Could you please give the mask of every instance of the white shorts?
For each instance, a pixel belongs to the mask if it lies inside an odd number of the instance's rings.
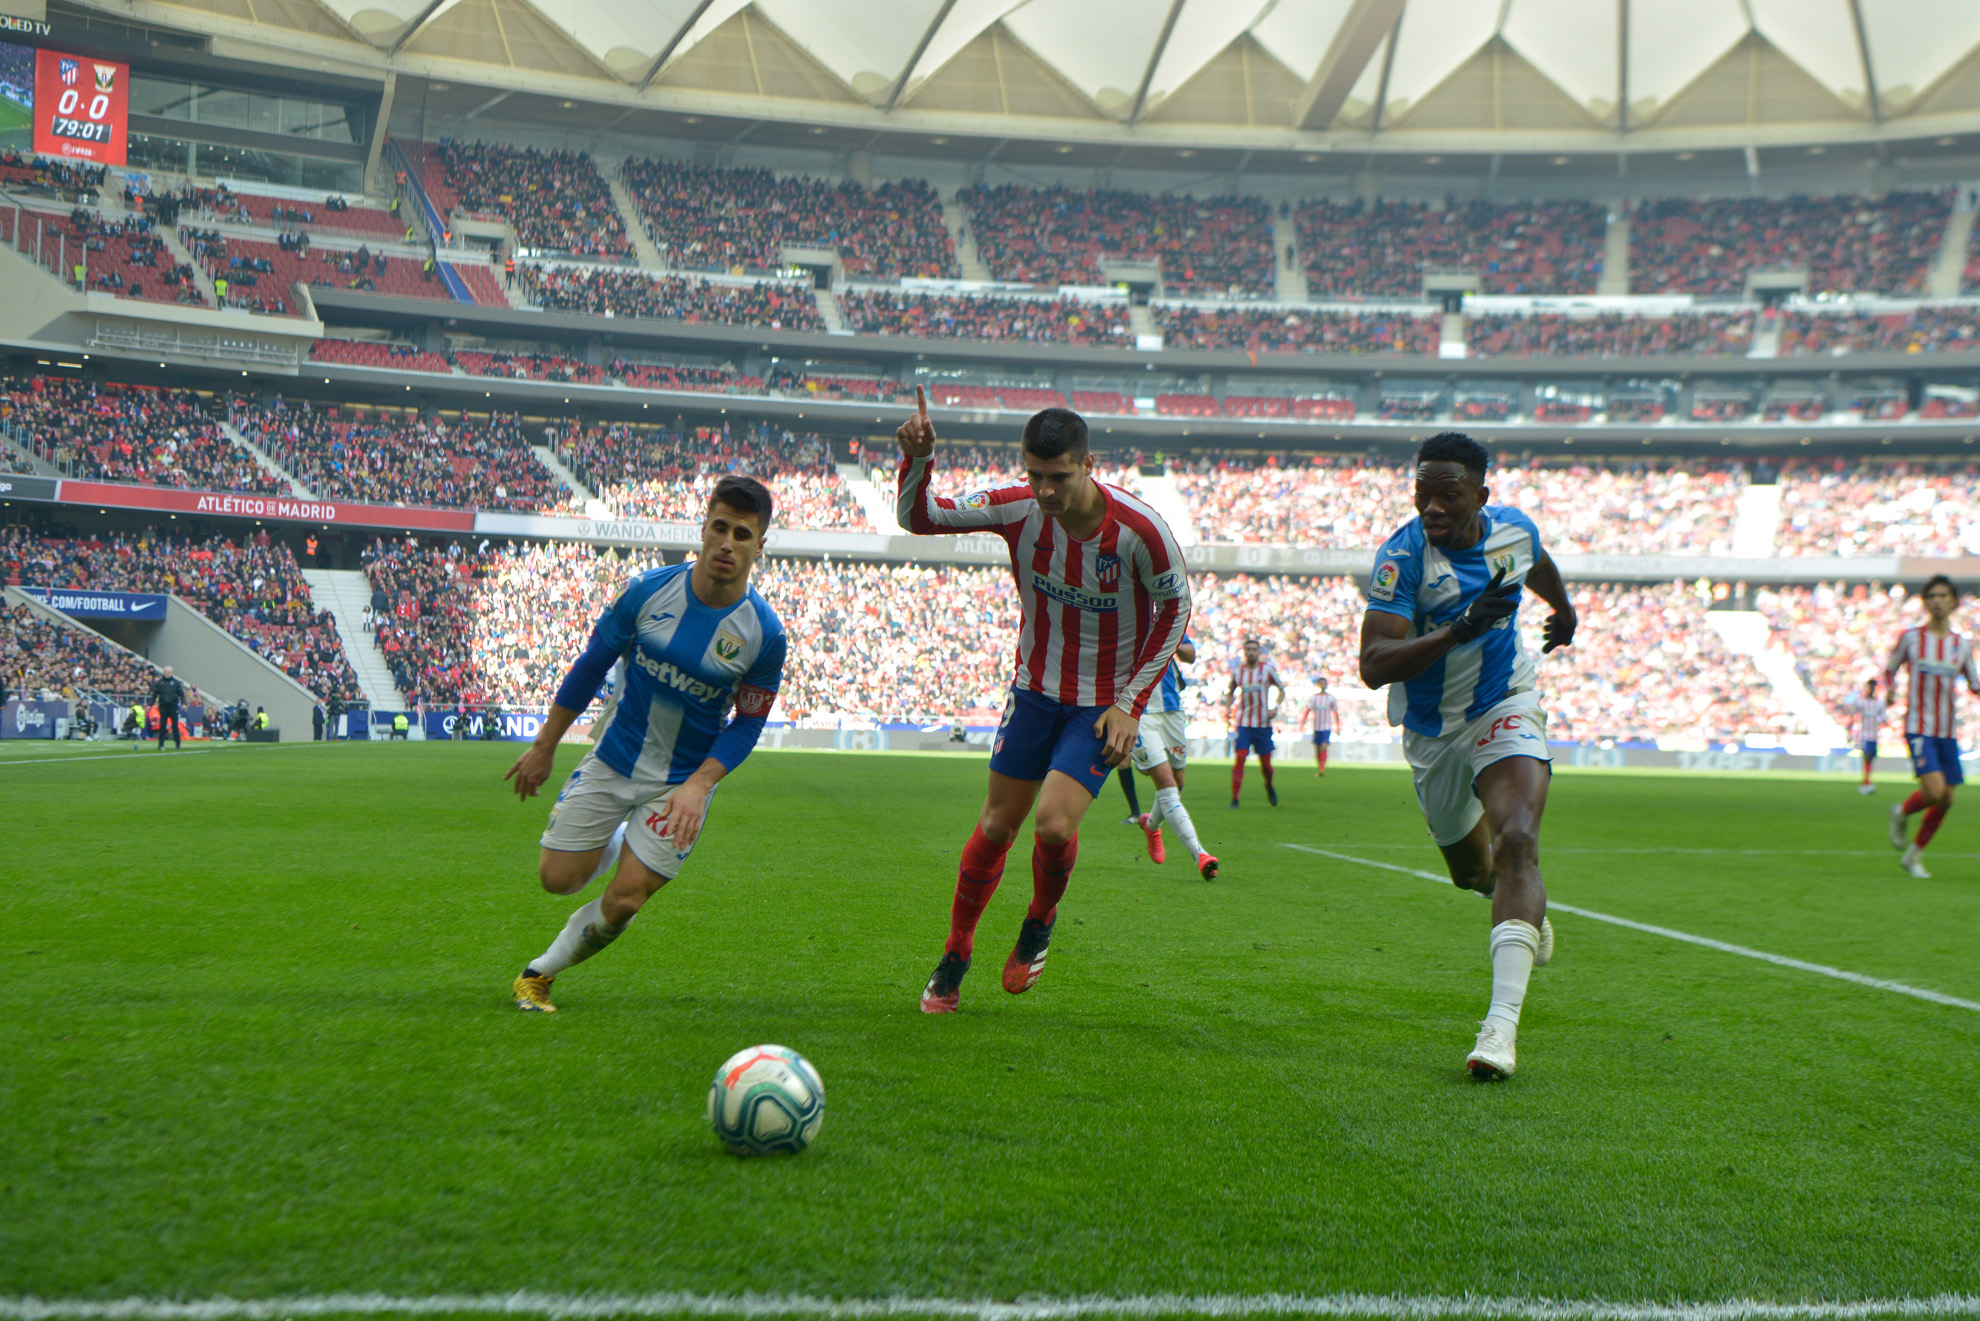
[[[1406,730],[1403,737],[1404,753],[1412,770],[1417,795],[1433,839],[1440,847],[1454,844],[1467,837],[1484,813],[1474,787],[1475,776],[1488,766],[1512,756],[1526,756],[1552,764],[1546,738],[1546,716],[1534,692],[1509,696],[1458,730],[1437,738]]]
[[[1132,754],[1132,763],[1137,770],[1148,773],[1165,760],[1172,770],[1184,770],[1187,759],[1187,719],[1183,711],[1148,711],[1139,719],[1137,741]]]
[[[621,822],[628,822],[626,845],[642,864],[667,881],[676,877],[692,849],[680,850],[656,832],[661,823],[657,808],[670,796],[676,786],[637,785],[588,753],[574,770],[551,809],[540,843],[543,848],[568,852],[584,852],[605,847]]]

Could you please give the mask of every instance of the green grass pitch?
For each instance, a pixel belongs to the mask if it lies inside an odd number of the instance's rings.
[[[1111,785],[1090,817],[1044,979],[1025,997],[1006,996],[996,978],[1030,889],[1023,845],[985,918],[959,1016],[922,1016],[916,994],[940,951],[957,856],[984,789],[980,757],[761,753],[723,788],[690,867],[610,950],[559,979],[556,1016],[513,1013],[507,985],[579,901],[541,893],[533,865],[548,798],[519,805],[500,784],[514,745],[230,746],[185,756],[117,750],[94,760],[0,744],[0,961],[9,975],[0,1031],[0,1300],[542,1293],[994,1299],[1291,1293],[1635,1300],[1852,1300],[1980,1293],[1980,1014],[1562,913],[1556,962],[1533,977],[1514,1080],[1477,1086],[1460,1067],[1488,998],[1487,906],[1444,885],[1286,848],[1287,843],[1435,870],[1402,773],[1340,764],[1321,782],[1298,752],[1280,759],[1281,808],[1266,807],[1253,769],[1242,811],[1226,811],[1227,767],[1197,766],[1185,797],[1226,874],[1205,885],[1180,858],[1151,867]],[[1980,1001],[1980,806],[1955,810],[1919,882],[1897,869],[1882,828],[1898,780],[1862,800],[1849,780],[1588,774],[1557,776],[1542,839],[1547,881],[1559,902]],[[709,1077],[733,1050],[770,1040],[802,1050],[822,1071],[829,1103],[819,1144],[797,1159],[739,1160],[722,1152],[702,1119]]]

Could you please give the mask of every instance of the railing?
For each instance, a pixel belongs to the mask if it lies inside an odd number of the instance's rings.
[[[12,194],[0,193],[0,237],[65,282],[75,283],[75,266],[83,267],[81,287],[87,287],[87,245],[75,239],[59,226],[57,217],[31,210]]]
[[[55,468],[60,475],[66,477],[82,477],[87,476],[78,457],[72,454],[67,455],[52,442],[42,440],[10,420],[0,421],[0,436],[18,449]]]
[[[85,347],[93,348],[111,348],[269,366],[294,368],[299,365],[302,350],[291,344],[282,344],[226,332],[196,331],[184,328],[148,328],[136,325],[98,320]]]

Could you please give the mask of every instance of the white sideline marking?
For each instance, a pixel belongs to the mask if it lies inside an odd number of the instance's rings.
[[[1646,848],[1570,848],[1548,847],[1543,850],[1548,854],[1619,855],[1655,855],[1670,854],[1693,855],[1842,857],[1895,857],[1896,850],[1782,849],[1741,849],[1696,847]],[[1366,849],[1420,849],[1419,843],[1357,843],[1355,847]],[[1976,853],[1959,853],[1934,849],[1930,855],[1935,858],[1958,857],[1964,858],[1979,857]]]
[[[51,754],[47,756],[0,761],[0,765],[64,765],[97,761],[122,761],[131,762],[161,760],[160,756],[147,757],[133,752],[85,754]],[[209,753],[212,749],[196,749],[181,751],[175,749],[174,757]]]
[[[1879,1317],[1980,1317],[1980,1296],[1953,1294],[1908,1298],[1782,1303],[1743,1299],[1697,1303],[1579,1301],[1570,1299],[1460,1296],[1335,1295],[1147,1295],[1001,1301],[903,1297],[844,1299],[772,1294],[710,1295],[671,1293],[626,1296],[520,1293],[396,1297],[364,1294],[180,1301],[140,1298],[98,1301],[0,1298],[0,1321],[282,1321],[286,1318],[456,1313],[560,1319],[681,1316],[745,1319],[798,1316],[840,1321],[925,1316],[971,1321],[1070,1321],[1090,1317],[1299,1317],[1420,1321],[1476,1317],[1513,1321],[1862,1321]]]
[[[1931,990],[1741,946],[1709,938],[1555,902],[1549,898],[1547,911],[1566,913],[1715,950],[1949,1006],[1980,1012],[1980,1002],[1962,999]],[[1449,885],[1449,878],[1424,870],[1349,855],[1294,843],[1282,843],[1283,847]]]

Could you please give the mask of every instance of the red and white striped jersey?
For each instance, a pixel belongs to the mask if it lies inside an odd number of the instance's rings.
[[[1936,635],[1925,625],[1903,631],[1886,662],[1885,681],[1888,688],[1900,668],[1907,669],[1907,709],[1904,727],[1906,735],[1953,738],[1958,736],[1955,696],[1957,681],[1963,678],[1969,690],[1980,696],[1980,674],[1976,673],[1974,641],[1951,631]]]
[[[1314,733],[1333,733],[1336,727],[1337,703],[1330,693],[1315,692],[1310,699],[1309,705]]]
[[[1283,685],[1271,661],[1262,659],[1254,665],[1240,661],[1232,666],[1231,681],[1236,690],[1235,725],[1242,727],[1269,727],[1273,704],[1269,697],[1269,689],[1273,684]]]
[[[1845,698],[1841,705],[1850,715],[1853,728],[1852,742],[1858,744],[1874,743],[1886,717],[1888,706],[1884,698],[1857,693]]]
[[[1100,484],[1108,508],[1096,534],[1077,541],[1039,508],[1027,484],[975,491],[958,498],[931,495],[931,460],[904,458],[898,474],[897,518],[904,529],[917,534],[984,532],[1004,538],[1023,613],[1012,684],[1071,706],[1115,706],[1139,718],[1185,633],[1192,603],[1180,547],[1163,519],[1147,503],[1119,488]]]

